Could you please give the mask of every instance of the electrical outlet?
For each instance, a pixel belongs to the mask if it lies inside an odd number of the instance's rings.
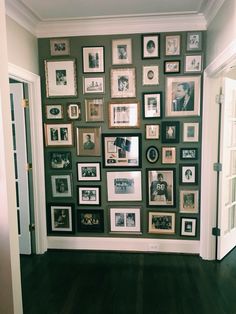
[[[154,243],[150,243],[152,244],[149,244],[149,251],[158,251],[159,247],[159,245]]]

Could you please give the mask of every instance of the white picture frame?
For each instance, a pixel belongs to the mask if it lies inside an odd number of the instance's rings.
[[[141,232],[141,224],[140,211],[140,207],[127,207],[123,208],[111,207],[110,209],[109,207],[110,225],[110,232],[125,233],[133,233],[140,234]]]
[[[113,65],[117,65],[132,64],[132,39],[130,38],[125,38],[123,39],[116,39],[112,40],[112,63]]]

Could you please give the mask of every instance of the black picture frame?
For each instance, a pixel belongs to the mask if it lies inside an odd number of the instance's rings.
[[[94,186],[89,185],[85,186],[80,185],[78,186],[77,187],[77,199],[78,205],[85,206],[100,206],[101,204],[101,191],[100,186],[98,186],[92,185]]]
[[[49,157],[50,163],[49,161],[50,169],[57,170],[67,170],[72,168],[72,156],[70,151],[52,151],[54,152],[49,152]]]
[[[85,46],[83,47],[82,48],[83,68],[83,73],[104,73],[105,71],[105,56],[104,58],[105,51],[105,47],[103,46]]]
[[[146,158],[149,163],[156,163],[158,161],[160,154],[159,155],[159,151],[155,146],[151,146],[147,148],[146,153]]]
[[[180,228],[180,234],[181,236],[192,237],[196,237],[197,233],[197,218],[189,217],[181,217]]]
[[[179,174],[180,184],[183,185],[194,185],[198,184],[198,164],[194,163],[196,164],[180,164],[179,167]]]
[[[47,229],[49,234],[53,233],[54,234],[74,234],[75,232],[75,217],[74,204],[68,203],[49,203],[47,206]]]
[[[81,210],[77,210],[77,232],[103,233],[104,231],[104,213],[102,209],[95,209],[97,210],[90,209],[86,210],[85,209]]]
[[[143,117],[144,119],[148,119],[161,118],[162,116],[162,92],[144,92],[143,94],[142,92],[143,108]]]
[[[99,162],[77,162],[77,181],[86,182],[97,181],[101,181],[101,163]]]
[[[180,130],[179,132],[180,126],[180,122],[178,121],[163,121],[161,125],[161,131],[162,143],[179,143],[179,136]]]
[[[160,34],[154,33],[152,34],[148,34],[142,35],[142,59],[159,59],[160,57]]]
[[[180,159],[183,160],[197,160],[198,158],[198,148],[188,147],[186,148],[180,148]]]
[[[164,61],[164,74],[173,74],[180,73],[181,65],[181,61],[179,60],[168,60]]]

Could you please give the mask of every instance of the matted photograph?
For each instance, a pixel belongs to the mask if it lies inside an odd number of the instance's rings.
[[[173,56],[180,55],[180,44],[181,36],[179,35],[168,35],[166,36],[165,37],[165,55],[168,56]]]
[[[142,94],[143,102],[143,113],[144,119],[161,118],[162,114],[162,92],[145,92]]]
[[[83,93],[86,94],[104,94],[105,90],[105,81],[103,76],[98,76],[94,77],[83,77]]]
[[[83,73],[104,73],[105,71],[104,51],[104,47],[102,46],[95,46],[93,47],[82,47],[83,63]]]
[[[73,205],[65,204],[59,204],[61,205],[55,204],[50,204],[49,211],[50,211],[49,222],[50,228],[50,232],[57,232],[64,233],[62,232],[69,233],[73,233],[74,231],[74,210]]]
[[[109,209],[110,223],[110,230],[111,232],[128,233],[141,233],[141,226],[140,211],[140,207],[116,208],[113,207]]]
[[[142,82],[143,86],[154,85],[159,85],[159,66],[157,65],[150,65],[148,66],[143,66],[142,69]]]
[[[146,35],[142,35],[142,58],[145,59],[153,59],[160,58],[160,34],[144,34]]]
[[[179,128],[180,122],[178,121],[163,121],[161,125],[161,129],[162,143],[179,143]]]
[[[168,147],[162,146],[162,164],[176,164],[176,147]]]
[[[51,175],[51,182],[52,192],[52,196],[56,198],[59,197],[72,197],[72,178],[71,174],[66,174],[68,175]]]
[[[102,98],[93,98],[89,99],[85,99],[85,116],[86,122],[100,122],[104,121],[104,99]]]
[[[50,50],[51,56],[60,56],[69,55],[70,53],[70,40],[67,38],[56,38],[54,39],[50,39]]]
[[[151,146],[147,148],[146,153],[146,158],[148,162],[152,163],[156,163],[158,161],[159,157],[159,149],[158,151],[157,147],[153,146]]]
[[[62,147],[72,146],[73,144],[73,138],[72,125],[73,124],[70,123],[66,124],[44,124],[45,138],[45,140],[46,146],[51,147],[59,146]]]
[[[108,201],[116,201],[120,202],[125,201],[141,201],[142,199],[142,178],[141,171],[126,171],[128,172],[122,171],[118,172],[107,172],[107,191]]]
[[[175,232],[175,213],[165,212],[149,212],[148,215],[148,231],[149,233],[168,234],[174,234]]]
[[[111,78],[111,98],[129,98],[136,97],[136,72],[135,68],[113,68],[115,69],[111,69],[111,75],[110,80]]]
[[[101,166],[100,162],[78,162],[77,165],[77,177],[78,181],[101,181]]]
[[[190,148],[180,148],[180,159],[185,160],[183,159],[190,160],[197,160],[198,158],[198,148],[194,148],[190,147],[192,148],[188,147]]]
[[[81,118],[81,104],[79,103],[69,103],[67,106],[67,108],[68,118],[72,120],[77,119],[75,120],[80,120]]]
[[[88,206],[96,205],[100,205],[101,201],[101,194],[100,187],[98,186],[78,186],[78,205],[90,205]]]
[[[198,142],[199,140],[199,124],[198,122],[194,122],[192,123],[183,123],[183,142]]]
[[[149,124],[145,125],[145,138],[148,139],[159,139],[160,137],[160,125],[158,124]]]
[[[197,190],[181,190],[180,193],[180,211],[181,213],[185,213],[194,214],[199,212],[199,191]]]
[[[187,73],[201,73],[203,68],[202,59],[202,55],[197,54],[195,55],[186,55],[185,58],[185,63],[184,72]]]
[[[63,170],[64,169],[71,169],[72,167],[72,159],[71,152],[69,151],[57,151],[55,152],[50,152],[50,165],[51,169]]]
[[[76,135],[77,139],[76,143],[77,153],[78,156],[100,156],[100,148],[101,142],[100,144],[101,127],[95,127],[91,128],[87,127],[78,127],[76,130]]]
[[[174,207],[175,205],[175,169],[162,169],[158,168],[160,169],[147,169],[147,180],[148,198],[147,205],[149,206],[153,206]]]
[[[198,31],[193,31],[195,32],[187,32],[187,51],[201,51],[202,49],[202,32]]]
[[[103,167],[112,167],[116,168],[121,167],[141,167],[141,134],[131,134],[133,133],[125,134],[120,134],[102,134],[103,154]]]
[[[54,98],[58,97],[62,98],[69,97],[77,97],[77,82],[76,67],[76,63],[75,59],[67,60],[62,60],[57,59],[53,60],[45,60],[45,65],[46,87],[46,98]]]
[[[169,61],[164,61],[164,74],[167,74],[180,73],[180,60],[167,60]]]
[[[109,128],[139,128],[140,126],[140,105],[139,101],[135,100],[133,101],[114,101],[109,103],[108,112],[108,122]]]
[[[47,119],[58,120],[63,119],[63,105],[61,104],[49,104],[51,105],[46,105],[46,117]]]
[[[197,184],[198,182],[198,164],[181,164],[179,165],[180,169],[180,184],[187,184],[185,185],[193,184]]]
[[[123,39],[116,39],[112,40],[112,63],[113,65],[117,65],[132,64],[132,39],[130,38],[125,38]]]
[[[195,237],[196,235],[197,219],[195,218],[189,218],[181,217],[181,233],[180,231],[181,236],[188,236]]]
[[[201,76],[172,76],[166,78],[166,94],[165,113],[166,117],[172,117],[176,116],[180,117],[185,116],[200,116],[200,90]]]
[[[81,210],[77,210],[77,232],[88,232],[103,233],[104,231],[104,214],[103,210],[99,209],[91,210],[93,209],[85,209]]]

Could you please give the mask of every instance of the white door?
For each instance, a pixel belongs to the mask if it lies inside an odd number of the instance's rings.
[[[30,208],[29,191],[28,172],[27,149],[26,127],[25,118],[25,110],[22,104],[24,97],[23,83],[11,83],[10,86],[11,113],[12,125],[14,158],[15,166],[16,199],[17,207],[18,226],[19,236],[19,245],[21,254],[31,254],[31,235],[29,227],[30,227]]]
[[[236,246],[236,80],[228,78],[224,78],[223,90],[224,100],[222,105],[221,118],[220,156],[220,162],[222,165],[222,170],[219,175],[219,204],[218,223],[220,231],[220,236],[218,237],[217,258],[219,261]]]

